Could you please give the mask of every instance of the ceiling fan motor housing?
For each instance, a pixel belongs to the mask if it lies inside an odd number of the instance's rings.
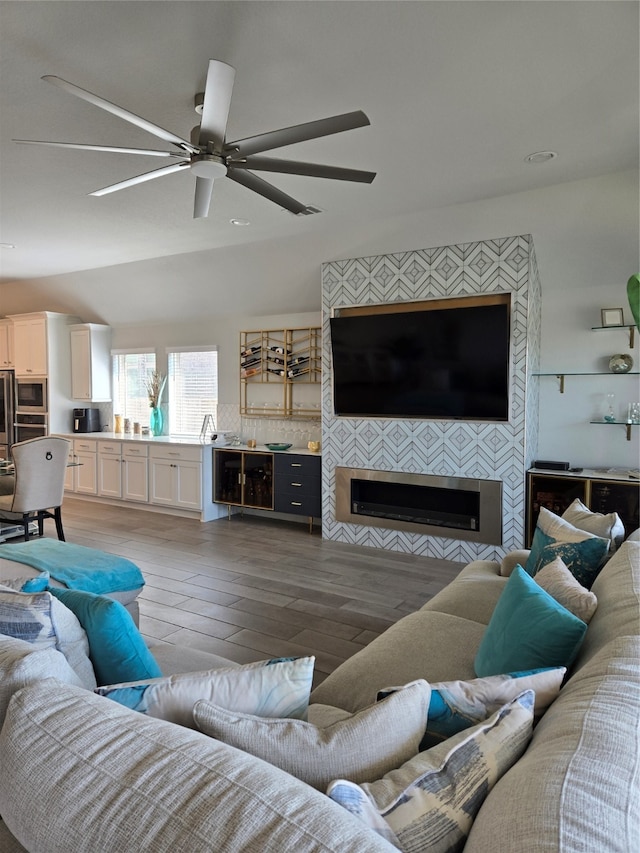
[[[205,152],[193,155],[191,159],[191,172],[198,177],[214,179],[226,176],[227,172],[227,167],[222,157],[215,154]]]

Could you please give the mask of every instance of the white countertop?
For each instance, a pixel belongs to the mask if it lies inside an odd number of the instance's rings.
[[[538,468],[531,468],[528,472],[533,474],[566,477],[573,477],[593,479],[602,479],[616,481],[636,482],[640,483],[637,479],[630,476],[628,469],[618,468],[594,468],[596,469],[585,468],[579,471],[563,470],[554,470]]]
[[[150,444],[184,445],[189,446],[205,446],[217,449],[244,450],[242,451],[270,453],[276,452],[281,453],[290,453],[319,456],[320,452],[312,451],[305,447],[293,447],[285,451],[272,451],[263,444],[259,444],[254,448],[249,448],[246,444],[234,445],[225,445],[214,442],[201,440],[196,437],[136,435],[130,433],[93,432],[89,433],[74,433],[70,434],[56,433],[67,439],[80,439],[120,441]]]

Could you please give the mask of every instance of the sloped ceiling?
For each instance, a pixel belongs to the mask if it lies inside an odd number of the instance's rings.
[[[107,281],[101,269],[137,264],[142,277],[188,253],[190,279],[203,277],[213,251],[225,249],[225,263],[248,263],[246,249],[253,247],[264,263],[270,241],[293,248],[355,229],[359,232],[389,218],[638,167],[638,2],[482,2],[368,2],[305,2],[61,2],[0,2],[0,241],[16,245],[0,252],[0,282],[43,279],[89,269],[95,281]],[[210,216],[204,220],[192,219],[194,178],[183,172],[96,199],[86,193],[159,166],[155,158],[15,145],[13,138],[164,148],[160,140],[40,80],[45,73],[60,76],[184,137],[198,121],[192,98],[203,88],[208,59],[221,59],[237,68],[227,136],[237,138],[356,109],[365,110],[372,126],[278,150],[274,155],[378,171],[372,186],[290,176],[264,176],[295,197],[323,209],[321,214],[298,218],[225,178],[216,183]],[[557,150],[559,157],[544,166],[525,164],[525,155],[543,149]],[[249,219],[247,228],[230,225],[231,218]]]

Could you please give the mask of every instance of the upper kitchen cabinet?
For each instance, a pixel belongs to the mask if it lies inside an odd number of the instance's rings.
[[[80,401],[95,402],[111,401],[111,363],[110,358],[111,330],[109,326],[88,323],[70,325],[71,379],[72,399]]]
[[[14,362],[16,376],[46,376],[48,372],[47,321],[46,314],[33,314],[13,317],[14,339]]]
[[[8,319],[0,319],[0,370],[11,369],[14,367],[14,335],[13,322]]]

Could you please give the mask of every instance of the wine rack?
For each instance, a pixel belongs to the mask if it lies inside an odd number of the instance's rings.
[[[240,331],[240,415],[261,417],[298,418],[318,417],[319,411],[315,400],[319,401],[319,385],[321,377],[321,327],[307,327],[293,329]],[[316,386],[315,391],[309,390],[309,386]]]

